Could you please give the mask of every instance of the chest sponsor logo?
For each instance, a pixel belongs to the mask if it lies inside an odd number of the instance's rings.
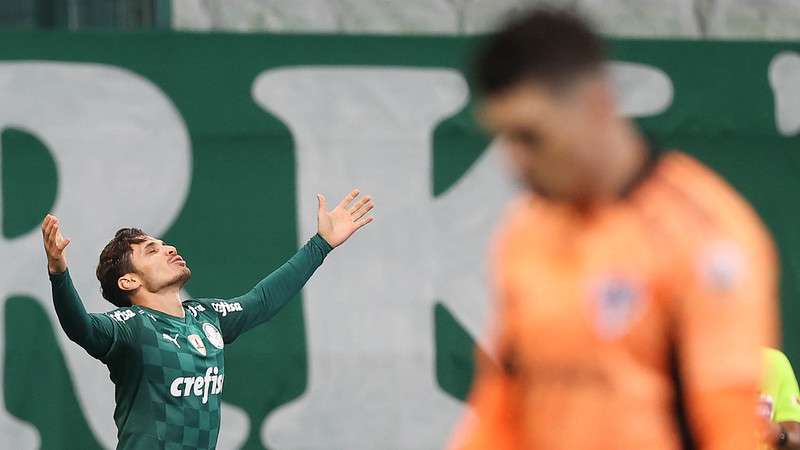
[[[218,367],[210,367],[206,370],[205,375],[199,376],[176,377],[170,384],[170,394],[174,397],[187,397],[191,396],[200,397],[203,404],[206,404],[210,395],[217,395],[222,392],[224,379],[224,374],[220,374]]]
[[[199,335],[194,334],[187,336],[187,339],[192,346],[197,352],[203,356],[207,356],[207,351],[202,339]]]
[[[231,302],[221,301],[219,302],[211,303],[212,308],[223,317],[232,312],[238,312],[243,311],[243,308],[239,302]]]
[[[643,299],[642,290],[638,284],[628,277],[616,275],[607,277],[592,287],[589,299],[590,313],[593,317],[597,333],[603,338],[609,340],[617,338],[627,333],[635,319],[641,314]]]
[[[224,341],[219,331],[213,324],[209,323],[205,323],[201,326],[208,340],[212,345],[218,349],[222,349],[224,346]]]
[[[173,343],[176,347],[180,348],[180,343],[179,345],[178,340],[179,334],[176,333],[174,337],[171,336],[163,332],[162,336],[164,339],[169,341]]]

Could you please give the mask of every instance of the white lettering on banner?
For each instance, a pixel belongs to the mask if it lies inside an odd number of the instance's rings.
[[[94,271],[100,251],[119,227],[136,225],[156,235],[165,232],[178,215],[189,189],[191,156],[186,126],[172,103],[156,86],[133,72],[107,65],[45,62],[0,62],[0,130],[9,127],[24,129],[46,144],[55,161],[59,183],[53,213],[60,217],[65,235],[70,238],[69,259],[73,280],[89,311],[108,311],[112,306],[100,297]],[[107,369],[66,338],[54,314],[39,229],[32,229],[25,235],[7,240],[0,237],[0,252],[7,261],[14,261],[0,271],[0,304],[12,295],[25,295],[35,298],[49,314],[73,380],[80,405],[94,434],[106,448],[116,446],[116,428],[113,422],[114,396]],[[0,433],[5,447],[19,449],[39,448],[38,432],[13,417],[0,405]],[[36,179],[30,179],[30,186],[10,186],[21,194],[37,185]],[[4,330],[0,330],[0,365],[4,360]],[[0,305],[0,328],[3,323],[4,308]],[[3,393],[0,389],[0,404],[4,406]]]
[[[460,403],[448,397],[435,385],[433,303],[440,298],[474,336],[480,336],[487,309],[487,289],[485,285],[485,252],[494,224],[513,191],[496,151],[487,151],[455,186],[435,200],[431,193],[431,135],[437,124],[463,107],[469,94],[460,74],[446,70],[353,67],[347,68],[302,67],[271,70],[259,75],[253,86],[253,97],[267,111],[285,122],[295,138],[297,163],[299,240],[315,233],[315,192],[323,192],[335,199],[356,185],[377,199],[376,222],[332,255],[303,291],[310,364],[308,389],[299,399],[277,410],[261,427],[262,442],[271,448],[347,449],[404,448],[442,448],[463,408]],[[623,111],[653,115],[667,108],[672,97],[672,84],[655,68],[623,66],[611,74],[629,89],[620,89]],[[639,82],[654,87],[653,96],[638,88],[635,99],[624,95]],[[347,299],[346,303],[330,302],[330,298]]]
[[[437,387],[434,372],[432,306],[437,294],[435,284],[442,241],[457,238],[437,233],[438,226],[461,221],[438,223],[431,193],[431,134],[438,123],[463,107],[469,94],[461,76],[454,71],[430,69],[312,68],[270,70],[257,78],[253,90],[257,103],[288,124],[296,143],[299,236],[306,237],[315,233],[314,201],[316,192],[325,192],[332,201],[356,185],[378,201],[377,221],[331,255],[304,290],[309,362],[309,388],[299,399],[274,413],[262,428],[262,442],[270,448],[346,448],[354,450],[384,448],[441,448],[462,407]],[[502,182],[480,198],[486,210],[494,210],[491,200]],[[483,238],[460,243],[465,247],[480,246]]]
[[[247,413],[241,408],[232,404],[223,401],[221,404],[221,425],[217,445],[217,450],[237,450],[242,448],[250,433],[250,419]]]
[[[794,136],[800,132],[800,82],[800,55],[796,52],[784,51],[777,54],[770,63],[768,71],[768,77],[774,96],[776,126],[780,134],[786,136]]]
[[[662,113],[671,105],[674,95],[673,85],[667,74],[661,70],[652,66],[642,64],[625,62],[613,62],[608,65],[609,72],[614,86],[618,107],[623,114],[629,116],[642,117],[656,115]]]

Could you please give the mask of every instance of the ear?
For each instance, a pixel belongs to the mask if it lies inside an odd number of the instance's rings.
[[[593,123],[603,124],[616,116],[616,99],[614,95],[614,87],[611,82],[607,77],[597,77],[586,81],[581,90],[583,109]]]
[[[603,77],[595,81],[590,88],[591,107],[594,115],[599,118],[604,119],[614,118],[617,114],[616,99],[614,86],[610,78]]]
[[[128,273],[119,278],[117,283],[119,288],[123,291],[133,291],[137,289],[141,286],[141,282],[135,274]]]

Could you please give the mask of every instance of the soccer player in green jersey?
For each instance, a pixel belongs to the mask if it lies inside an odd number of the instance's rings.
[[[102,251],[96,273],[101,285],[103,297],[118,307],[110,312],[88,315],[70,278],[65,253],[69,240],[63,236],[59,220],[50,214],[44,219],[42,229],[56,313],[67,336],[108,367],[115,390],[115,422],[118,429],[118,450],[180,450],[215,449],[220,426],[220,397],[225,381],[224,348],[244,332],[268,320],[299,291],[332,249],[346,241],[352,234],[372,220],[368,213],[374,206],[368,195],[356,201],[359,191],[354,189],[332,210],[328,212],[324,196],[319,195],[318,232],[290,259],[244,295],[230,299],[200,299],[180,300],[180,290],[190,277],[190,269],[174,247],[135,228],[122,228]]]
[[[762,382],[759,406],[759,415],[769,422],[769,426],[765,440],[774,447],[780,449],[800,449],[800,389],[791,365],[787,357],[777,349],[765,348],[763,352],[764,376]]]

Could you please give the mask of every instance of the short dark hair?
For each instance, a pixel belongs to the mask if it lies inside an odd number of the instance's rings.
[[[126,307],[132,304],[128,293],[119,288],[118,281],[123,274],[134,272],[134,268],[131,260],[132,244],[137,244],[145,241],[148,235],[139,228],[122,228],[117,231],[114,237],[105,247],[100,254],[99,261],[96,271],[96,275],[101,284],[102,296],[117,307]]]
[[[533,80],[556,88],[568,85],[578,77],[602,69],[606,56],[603,39],[593,31],[589,25],[574,12],[564,9],[538,8],[510,21],[497,32],[488,37],[474,61],[474,81],[479,92],[485,95],[493,95],[522,81]]]

